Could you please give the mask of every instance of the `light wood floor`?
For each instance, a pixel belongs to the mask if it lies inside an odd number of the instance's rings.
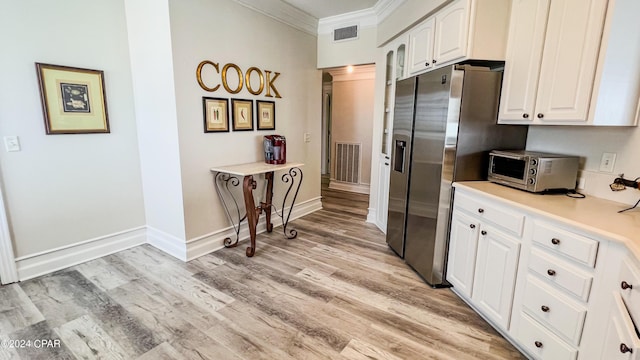
[[[245,246],[222,250],[185,264],[147,245],[141,246],[42,277],[0,288],[0,359],[299,359],[519,359],[521,355],[448,289],[433,290],[422,282],[385,244],[383,233],[363,220],[367,205],[366,196],[327,190],[323,210],[292,222],[299,234],[296,240],[285,240],[279,227],[272,234],[259,234],[256,254],[252,259],[244,256]],[[23,348],[10,348],[6,340],[25,340]],[[36,342],[43,339],[60,340],[59,344]]]

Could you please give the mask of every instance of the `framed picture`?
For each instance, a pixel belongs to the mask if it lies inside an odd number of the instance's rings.
[[[36,63],[36,67],[42,103],[46,134],[110,133],[108,118],[105,92],[103,71],[39,63]]]
[[[204,132],[229,132],[229,118],[228,99],[207,97],[203,97]]]
[[[233,131],[253,131],[253,100],[237,99],[231,99],[232,106],[233,120]]]
[[[257,100],[256,103],[257,125],[257,130],[275,130],[275,102],[271,101],[267,101]]]

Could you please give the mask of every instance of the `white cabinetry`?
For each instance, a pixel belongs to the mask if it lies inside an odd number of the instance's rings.
[[[477,200],[462,193],[456,193],[455,197],[449,248],[447,279],[454,287],[454,291],[463,297],[496,325],[506,330],[509,326],[520,247],[520,241],[524,220],[523,215],[492,203]]]
[[[409,75],[414,75],[431,69],[450,64],[463,59],[504,60],[505,53],[510,0],[456,0],[439,11],[409,31]]]
[[[640,72],[633,64],[640,60],[640,26],[638,22],[629,18],[630,14],[640,11],[640,2],[632,0],[513,0],[501,102],[498,123],[544,125],[635,125],[637,104],[640,91]],[[629,74],[622,75],[620,68],[630,68]]]

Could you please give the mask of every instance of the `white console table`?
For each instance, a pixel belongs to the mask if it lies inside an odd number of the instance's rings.
[[[274,171],[285,171],[281,178],[283,182],[289,185],[283,200],[281,211],[275,213],[282,218],[284,236],[289,239],[297,237],[297,231],[292,229],[287,230],[288,221],[295,203],[304,175],[300,169],[304,164],[300,163],[272,164],[260,162],[250,163],[210,168],[214,175],[214,183],[228,219],[232,222],[236,235],[235,241],[229,237],[224,240],[225,247],[235,247],[238,243],[241,223],[246,217],[250,234],[250,246],[246,250],[246,256],[251,257],[255,254],[256,240],[256,228],[260,214],[264,211],[266,220],[267,231],[271,232],[273,228],[271,221],[273,191]],[[259,206],[255,205],[253,194],[257,184],[253,177],[264,173],[266,184],[266,200],[259,202]],[[240,208],[229,186],[237,187],[241,182],[238,177],[243,177],[243,195],[246,212],[245,216],[240,215]],[[223,197],[223,192],[228,193],[233,201],[233,206]],[[231,214],[231,210],[235,210],[238,219],[236,224]],[[290,204],[285,217],[285,210],[289,200]],[[295,193],[291,192],[295,186]]]

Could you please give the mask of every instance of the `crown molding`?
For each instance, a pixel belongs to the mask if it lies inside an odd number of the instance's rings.
[[[374,9],[377,15],[377,20],[378,24],[386,19],[390,15],[407,0],[379,0],[376,4],[373,9]]]
[[[318,19],[283,1],[279,0],[232,0],[237,3],[274,19],[280,22],[295,28],[308,34],[316,36],[318,27]]]

